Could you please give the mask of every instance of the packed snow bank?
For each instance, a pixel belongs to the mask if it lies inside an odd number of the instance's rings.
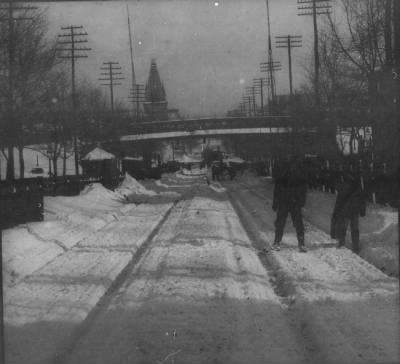
[[[119,192],[114,192],[106,188],[102,185],[99,183],[94,183],[86,186],[83,191],[81,191],[80,195],[88,199],[101,202],[101,201],[106,200],[113,200],[121,202],[125,201],[121,194],[117,193]]]
[[[154,191],[149,190],[140,183],[134,178],[127,173],[126,172],[124,179],[121,183],[120,185],[115,191],[119,194],[127,198],[128,197],[133,194],[139,195],[154,196],[158,194]]]
[[[103,212],[107,212],[113,209],[120,207],[126,200],[123,196],[105,188],[100,184],[96,183],[87,186],[81,193],[81,195],[71,197],[67,196],[45,197],[44,208],[47,218],[51,218],[49,214],[58,217],[65,217],[77,210],[85,213],[91,216],[95,216]]]

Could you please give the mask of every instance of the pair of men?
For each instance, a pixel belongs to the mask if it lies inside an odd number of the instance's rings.
[[[276,250],[280,250],[280,246],[287,217],[290,213],[295,228],[300,252],[307,252],[304,240],[304,227],[302,215],[302,209],[305,205],[308,179],[305,170],[304,165],[298,160],[289,155],[287,159],[276,164],[274,170],[275,186],[274,191],[272,208],[278,214],[275,223],[275,237],[273,247]],[[358,220],[359,216],[365,216],[366,202],[361,186],[360,180],[353,175],[348,174],[344,174],[336,185],[337,195],[334,210],[332,217],[331,232],[331,237],[339,241],[338,248],[344,247],[347,227],[350,222],[353,250],[357,254],[360,252]]]

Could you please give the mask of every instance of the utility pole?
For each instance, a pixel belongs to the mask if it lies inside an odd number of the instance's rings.
[[[134,67],[133,54],[132,40],[131,27],[128,4],[126,4],[127,10],[127,18],[128,24],[129,38],[130,52],[131,68],[132,86],[133,88],[136,84],[136,79]]]
[[[75,72],[75,63],[79,58],[88,58],[86,52],[91,50],[91,48],[85,47],[78,47],[79,44],[88,43],[88,41],[85,37],[89,34],[82,32],[83,26],[77,26],[69,25],[60,29],[66,32],[57,36],[61,39],[57,42],[63,47],[55,49],[60,53],[59,58],[70,59],[71,61],[71,70],[72,100],[72,107],[73,127],[74,131],[73,136],[74,153],[75,163],[75,174],[79,176],[79,157],[77,139],[77,114],[78,108],[76,96]]]
[[[279,61],[269,61],[267,62],[261,62],[260,65],[260,71],[263,72],[267,72],[268,74],[269,84],[270,88],[268,104],[269,104],[269,108],[271,111],[272,105],[274,105],[276,100],[276,96],[275,91],[276,91],[274,83],[275,72],[281,70],[281,62]],[[272,74],[272,79],[271,77]]]
[[[7,111],[9,132],[11,132],[11,139],[8,146],[8,154],[6,178],[8,180],[14,180],[14,145],[16,141],[17,135],[16,127],[14,119],[14,66],[15,50],[14,27],[15,21],[30,20],[33,18],[20,16],[15,17],[13,12],[22,11],[35,10],[37,7],[15,6],[13,1],[9,0],[8,6],[0,7],[0,11],[7,11],[7,18],[3,20],[8,22],[8,70]],[[4,318],[4,304],[3,273],[3,260],[2,237],[2,231],[1,220],[0,223],[0,364],[5,364],[5,341]]]
[[[264,86],[270,86],[270,82],[269,78],[264,78],[260,77],[262,78],[254,78],[253,81],[253,86],[259,89],[260,91],[261,110],[261,115],[264,115],[264,96],[263,94]]]
[[[139,95],[139,90],[142,86],[143,85],[137,85],[136,82],[136,77],[135,73],[133,55],[133,51],[131,25],[129,13],[129,9],[128,4],[126,4],[127,12],[128,29],[129,35],[130,58],[131,64],[131,71],[132,83],[131,92],[135,92]],[[136,102],[132,99],[133,109],[134,113],[136,113],[137,120],[139,120],[140,113],[139,98],[138,96]],[[135,87],[139,86],[139,88]]]
[[[255,116],[257,112],[256,110],[256,106],[255,91],[255,87],[253,86],[249,87],[246,87],[247,93],[252,99],[253,109],[253,115]]]
[[[243,96],[243,103],[245,106],[245,111],[247,108],[247,113],[246,111],[247,116],[250,116],[251,114],[251,97],[249,96]]]
[[[293,98],[293,93],[292,70],[292,62],[291,49],[297,47],[301,47],[302,45],[302,36],[300,35],[288,35],[286,36],[276,36],[276,48],[287,48],[288,50],[289,77],[290,97],[290,103],[292,106]]]
[[[275,86],[275,79],[274,75],[276,64],[273,59],[272,49],[271,32],[270,19],[269,0],[266,0],[267,19],[268,41],[268,62],[264,63],[263,64],[263,65],[267,65],[267,70],[265,70],[269,73],[270,85],[270,89],[271,105],[275,104],[276,89]]]
[[[10,181],[15,179],[14,164],[14,147],[18,137],[18,124],[15,119],[14,100],[14,85],[15,73],[14,69],[15,57],[15,24],[17,21],[32,20],[32,17],[22,16],[15,16],[15,13],[22,11],[24,12],[37,9],[36,7],[16,6],[12,0],[9,0],[7,5],[0,7],[0,12],[6,11],[7,13],[6,17],[1,17],[0,21],[8,22],[8,57],[7,61],[8,71],[7,109],[8,127],[9,140],[7,149],[8,155],[7,164],[6,179]]]
[[[397,161],[397,190],[400,191],[400,1],[395,0],[393,3],[394,43],[394,60],[395,66],[394,70],[393,75],[395,81],[396,93],[396,109],[398,124],[398,138],[397,147],[398,145],[397,156],[398,160]],[[400,198],[399,196],[398,201],[398,235],[399,239],[398,246],[399,254],[400,252]],[[398,194],[400,197],[400,193]]]
[[[140,102],[144,102],[144,85],[140,84],[135,84],[131,91],[130,95],[128,97],[136,107],[135,106],[136,114],[136,120],[139,121],[140,117]]]
[[[315,66],[314,89],[315,103],[318,108],[320,102],[319,95],[319,63],[318,40],[318,32],[317,15],[325,15],[329,14],[331,7],[330,0],[297,0],[298,10],[300,11],[299,16],[313,16],[314,40],[314,58]]]
[[[106,66],[99,68],[103,71],[107,71],[100,74],[107,77],[103,78],[99,78],[98,80],[103,81],[108,81],[108,83],[104,83],[100,85],[107,86],[110,88],[110,97],[111,111],[113,114],[114,110],[114,96],[113,92],[114,86],[122,85],[123,84],[115,81],[123,80],[125,79],[122,77],[117,77],[123,73],[118,71],[122,70],[121,69],[118,62],[104,62],[102,63]]]
[[[246,105],[245,101],[242,101],[239,106],[240,110],[240,114],[241,116],[245,116],[246,114]]]

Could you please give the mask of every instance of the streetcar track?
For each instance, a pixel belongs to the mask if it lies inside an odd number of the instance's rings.
[[[259,224],[259,219],[250,213],[248,202],[241,198],[235,199],[229,189],[227,189],[227,194],[232,205],[237,213],[242,224],[249,237],[252,244],[262,254],[259,254],[259,259],[266,270],[269,278],[269,282],[278,298],[281,302],[289,322],[302,346],[304,347],[309,357],[309,362],[321,362],[324,355],[319,350],[318,340],[314,336],[313,329],[307,323],[302,316],[301,307],[296,307],[296,285],[292,278],[281,268],[279,263],[271,252],[271,242],[262,235]],[[265,253],[261,250],[266,245],[270,248]],[[238,189],[236,189],[235,197],[238,197]]]

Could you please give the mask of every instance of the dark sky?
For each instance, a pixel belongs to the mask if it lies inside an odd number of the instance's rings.
[[[247,86],[251,86],[253,78],[265,76],[259,69],[259,63],[267,61],[267,14],[265,0],[131,0],[110,2],[76,2],[54,3],[47,5],[49,18],[50,32],[54,34],[60,33],[60,27],[68,25],[83,25],[88,34],[89,45],[92,49],[88,59],[79,60],[77,66],[79,77],[85,77],[97,84],[100,72],[100,68],[105,61],[118,61],[122,67],[126,80],[115,91],[117,97],[128,103],[127,95],[131,84],[131,74],[127,20],[127,3],[133,29],[133,49],[136,78],[138,83],[146,83],[152,58],[156,59],[160,75],[164,83],[170,108],[177,108],[186,116],[222,115],[239,104]],[[271,28],[272,36],[292,34],[303,35],[303,48],[293,49],[294,87],[299,87],[303,80],[303,65],[310,62],[312,55],[312,24],[311,17],[297,15],[297,0],[270,0]],[[273,48],[274,58],[282,62],[282,70],[277,75],[277,93],[288,93],[288,81],[287,50]]]

